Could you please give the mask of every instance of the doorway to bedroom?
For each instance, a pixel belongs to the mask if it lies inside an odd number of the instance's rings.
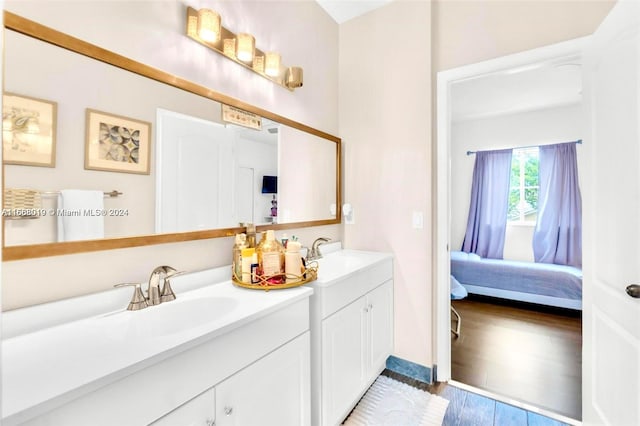
[[[578,189],[580,174],[585,173],[581,154],[582,124],[581,59],[577,40],[543,54],[535,53],[527,59],[526,52],[513,61],[497,60],[481,64],[476,74],[463,70],[449,80],[448,157],[450,172],[448,188],[450,253],[445,260],[450,268],[451,317],[450,348],[450,379],[516,402],[557,414],[560,420],[581,419],[582,345],[581,309],[581,247],[545,246],[550,235],[540,235],[542,225],[535,225],[548,219],[549,211],[562,209],[548,200],[555,197],[560,203],[579,205],[579,195],[568,203],[570,189],[564,189],[560,196],[552,191],[565,184],[549,180],[549,175],[566,172],[549,172],[550,162],[572,162],[578,174],[573,177]],[[549,157],[548,151],[556,145],[560,151],[571,151],[568,157]],[[484,160],[486,153],[496,153],[502,159]],[[479,169],[490,170],[478,179]],[[475,187],[479,179],[484,189]],[[549,251],[557,254],[545,258]]]

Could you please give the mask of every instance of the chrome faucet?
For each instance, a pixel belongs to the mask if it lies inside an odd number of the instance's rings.
[[[184,271],[177,271],[176,269],[166,265],[155,267],[151,274],[148,282],[147,297],[143,294],[140,283],[124,283],[115,285],[114,287],[131,286],[135,286],[133,296],[126,310],[138,310],[165,302],[171,301],[177,299],[173,291],[170,284],[169,278],[184,273]],[[159,288],[162,283],[162,289]]]
[[[331,240],[330,239],[330,238],[321,237],[316,239],[313,243],[311,247],[307,252],[306,261],[310,261],[322,258],[322,255],[319,249],[320,245],[321,245]]]
[[[149,305],[156,305],[165,302],[171,301],[176,299],[175,293],[173,291],[170,284],[169,278],[185,272],[178,272],[175,268],[165,265],[154,268],[149,279],[147,293],[147,301]],[[162,284],[162,289],[160,289],[160,284]]]

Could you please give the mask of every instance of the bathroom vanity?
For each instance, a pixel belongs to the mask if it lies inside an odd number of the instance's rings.
[[[305,286],[266,292],[235,287],[228,279],[229,266],[171,278],[177,299],[137,311],[125,310],[133,289],[123,288],[4,313],[2,359],[3,425],[62,425],[66,426],[185,425],[336,425],[344,419],[384,367],[393,345],[393,301],[392,256],[388,254],[340,249],[340,243],[323,246],[317,280]]]
[[[311,301],[312,425],[336,425],[344,420],[379,374],[384,370],[387,359],[393,348],[393,258],[391,254],[353,250],[340,250],[340,243],[321,246],[324,257],[318,260],[319,266],[318,280],[311,283],[314,292]]]
[[[216,282],[214,276],[221,276],[220,270],[175,277],[174,288],[179,299],[135,312],[124,310],[131,289],[119,289],[100,295],[29,308],[30,313],[15,312],[20,323],[28,322],[27,316],[43,318],[59,309],[57,303],[66,305],[65,310],[82,310],[85,303],[96,304],[96,298],[102,297],[104,303],[113,303],[116,298],[122,308],[44,328],[40,324],[4,340],[2,349],[3,399],[2,425],[26,424],[31,425],[183,425],[299,425],[310,424],[309,334],[309,300],[312,290],[306,287],[266,292],[236,288],[227,280]],[[11,328],[13,320],[9,311],[4,329]],[[185,292],[198,281],[208,285]],[[228,277],[229,268],[218,268]],[[125,297],[114,297],[111,293],[116,292]]]

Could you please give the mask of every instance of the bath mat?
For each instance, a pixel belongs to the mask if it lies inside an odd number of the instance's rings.
[[[442,424],[449,401],[443,398],[418,389],[385,376],[379,376],[369,389],[343,424],[349,426],[438,426]]]

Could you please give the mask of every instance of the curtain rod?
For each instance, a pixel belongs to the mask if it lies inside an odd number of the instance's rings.
[[[536,147],[552,145],[553,144],[549,144],[545,145],[534,145],[521,147],[513,148],[511,149],[521,149],[536,148]],[[476,153],[479,151],[467,151],[466,155],[471,155]],[[582,140],[576,140],[578,141],[570,142],[565,142],[567,143],[571,143],[582,144]]]

